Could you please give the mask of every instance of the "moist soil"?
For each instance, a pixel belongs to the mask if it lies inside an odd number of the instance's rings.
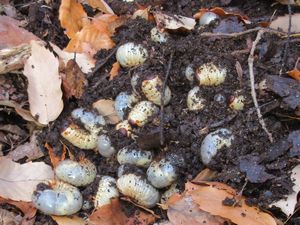
[[[88,85],[82,98],[65,100],[65,108],[59,118],[43,130],[39,138],[41,147],[46,142],[52,146],[57,154],[61,154],[63,142],[75,156],[83,155],[92,161],[97,167],[98,175],[109,175],[117,178],[118,163],[115,156],[107,159],[92,151],[83,151],[71,145],[60,136],[60,132],[70,119],[70,112],[77,107],[91,109],[93,102],[100,99],[115,99],[118,94],[123,91],[131,93],[132,89],[130,81],[133,73],[146,78],[156,73],[165,81],[168,69],[169,75],[166,83],[172,91],[171,102],[152,121],[141,128],[135,128],[135,134],[139,137],[135,141],[115,131],[114,125],[109,125],[105,128],[115,148],[120,149],[124,147],[150,149],[154,151],[156,160],[165,157],[173,157],[177,161],[180,175],[179,184],[183,189],[183,183],[195,177],[205,167],[200,160],[200,149],[201,143],[207,134],[219,128],[227,128],[233,132],[234,140],[230,148],[221,149],[208,167],[218,172],[214,180],[226,183],[240,191],[247,197],[249,203],[263,207],[291,192],[293,183],[290,178],[290,172],[297,160],[289,152],[290,145],[285,144],[290,133],[300,128],[299,120],[293,119],[294,111],[282,105],[282,98],[270,91],[262,91],[256,86],[257,97],[267,127],[274,139],[274,143],[270,142],[266,133],[261,126],[251,96],[248,65],[249,45],[256,38],[256,32],[234,37],[206,37],[199,35],[203,32],[213,32],[219,24],[214,23],[204,28],[197,27],[192,32],[171,32],[167,42],[161,44],[151,41],[150,30],[156,25],[152,22],[141,19],[130,20],[116,31],[114,38],[117,45],[130,41],[142,44],[148,49],[149,59],[141,67],[130,69],[122,68],[115,80],[109,81],[109,71],[116,60],[115,55],[108,57],[114,49],[99,51],[96,56],[98,64],[107,61],[96,72],[87,75]],[[189,0],[167,1],[135,1],[142,5],[150,5],[170,14],[176,14],[190,17],[202,7],[222,6],[225,10],[238,12],[247,15],[255,24],[261,21],[269,21],[275,11],[277,16],[287,14],[287,7],[270,1],[249,0],[245,1],[193,1]],[[254,65],[255,81],[257,85],[269,75],[279,76],[281,71],[288,71],[294,67],[300,51],[299,40],[289,43],[289,48],[285,52],[287,40],[274,34],[266,33],[256,47]],[[42,1],[14,1],[19,17],[29,21],[27,29],[46,41],[52,42],[62,48],[69,42],[58,21],[58,10],[60,1],[54,0],[48,6]],[[198,83],[188,81],[183,73],[189,64],[195,69],[208,61],[228,70],[225,82],[215,87],[201,87],[201,95],[206,100],[204,109],[199,112],[192,112],[187,110],[186,102],[187,94]],[[113,0],[107,1],[117,15],[132,14],[136,9],[136,4]],[[245,96],[245,108],[239,112],[229,108],[229,102],[237,93]],[[91,185],[81,190],[86,201],[91,201],[96,191],[99,178]],[[50,217],[38,213],[36,224],[56,224]],[[26,124],[15,115],[3,118],[4,123]],[[241,31],[248,29],[256,25],[246,26],[233,19],[233,27]],[[300,224],[299,212],[288,221],[288,225]],[[122,201],[123,208],[129,213],[134,212],[135,206]],[[275,216],[284,220],[284,215],[275,209],[269,209]],[[155,212],[165,219],[165,213],[156,207]],[[85,216],[93,209],[80,211],[80,215]],[[242,74],[237,73],[236,64],[241,64]],[[15,88],[23,93],[26,88],[19,85]],[[86,6],[89,15],[93,16],[95,12]],[[50,163],[49,157],[44,157],[43,161]],[[161,146],[161,132],[164,140]],[[293,7],[294,13],[300,10]],[[12,81],[12,85],[18,82]]]

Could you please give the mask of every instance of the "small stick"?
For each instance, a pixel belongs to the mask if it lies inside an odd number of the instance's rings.
[[[163,84],[161,92],[161,101],[160,118],[160,144],[163,145],[164,143],[164,136],[163,132],[164,128],[164,106],[165,90],[167,82],[170,72],[170,71],[172,64],[174,53],[176,51],[172,51],[170,56],[167,69],[165,78]]]
[[[264,121],[259,107],[255,90],[255,83],[253,66],[254,58],[254,53],[256,46],[260,40],[262,36],[265,31],[263,30],[259,30],[256,37],[255,41],[253,42],[252,46],[248,60],[249,71],[251,88],[251,94],[253,101],[255,107],[257,112],[259,122],[266,133],[268,137],[270,142],[273,143],[273,139],[272,135],[268,130]]]

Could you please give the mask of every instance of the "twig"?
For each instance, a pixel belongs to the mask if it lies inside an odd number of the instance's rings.
[[[251,88],[251,94],[253,101],[255,107],[257,112],[259,122],[266,133],[271,143],[273,142],[273,138],[271,133],[268,130],[264,121],[259,107],[255,90],[255,83],[253,66],[254,58],[254,53],[256,46],[260,40],[262,36],[265,31],[263,30],[259,30],[257,34],[256,38],[252,45],[252,46],[248,60],[249,71]]]
[[[167,82],[170,72],[170,71],[172,64],[173,58],[175,51],[172,51],[169,59],[168,66],[166,71],[166,75],[164,80],[161,92],[161,101],[160,118],[160,144],[163,145],[164,143],[164,132],[163,134],[164,126],[164,106],[165,90]]]
[[[256,27],[255,28],[249,29],[241,32],[233,33],[218,33],[204,32],[200,34],[200,36],[207,37],[217,37],[232,38],[240,36],[254,32],[258,31],[263,30],[264,32],[273,33],[284,36],[287,33],[279,31],[272,29],[268,28]]]

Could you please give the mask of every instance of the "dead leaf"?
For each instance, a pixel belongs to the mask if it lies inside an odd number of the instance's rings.
[[[108,4],[103,0],[88,0],[88,4],[92,7],[101,11],[108,14],[115,14]]]
[[[216,171],[211,170],[207,168],[203,170],[191,181],[196,183],[198,182],[205,181],[209,181],[216,177],[217,173]]]
[[[31,202],[15,201],[7,199],[0,197],[0,204],[6,203],[12,205],[16,206],[16,207],[22,211],[24,215],[22,219],[21,225],[26,225],[33,224],[35,220],[35,217],[37,210]]]
[[[10,17],[6,16],[0,16],[0,37],[1,35],[0,42],[0,49],[14,47],[23,44],[30,43],[31,40],[39,40],[39,38],[37,37],[32,33],[24,29],[19,27],[20,26],[20,22]]]
[[[118,74],[120,69],[120,65],[119,62],[115,62],[112,67],[111,71],[110,72],[110,76],[109,80],[113,80]]]
[[[279,208],[288,216],[292,215],[294,212],[296,207],[297,201],[297,196],[300,191],[300,165],[298,165],[292,170],[291,179],[294,182],[293,191],[291,194],[280,200],[276,202],[271,204],[270,207],[275,206]]]
[[[44,156],[44,154],[40,148],[37,142],[37,134],[35,131],[30,138],[30,142],[28,142],[24,144],[19,146],[12,151],[11,150],[7,156],[7,157],[12,159],[13,161],[17,161],[22,158],[27,157],[27,162],[32,160],[37,159],[43,156]]]
[[[133,14],[131,18],[133,19],[142,18],[149,21],[153,21],[154,19],[153,15],[154,14],[150,13],[150,8],[152,7],[148,6],[150,7],[139,8],[141,9],[136,10]]]
[[[84,225],[86,224],[84,220],[84,219],[81,218],[77,216],[51,216],[54,221],[59,225]]]
[[[91,225],[133,225],[131,224],[147,225],[151,224],[155,221],[155,217],[153,215],[140,211],[136,211],[133,216],[129,217],[128,218],[122,210],[118,199],[113,199],[110,204],[105,205],[101,207],[95,211],[90,215],[88,224]]]
[[[23,68],[24,66],[25,61],[29,58],[31,50],[30,44],[22,44],[17,46],[3,49],[0,50],[0,74],[4,74],[13,71]]]
[[[192,196],[186,196],[173,204],[169,206],[167,214],[169,219],[172,224],[177,225],[187,224],[190,225],[221,225],[226,221],[220,217],[216,216],[213,216],[206,212],[200,209],[198,205],[194,203],[191,197]]]
[[[67,46],[65,50],[69,52],[76,52],[81,53],[86,52],[88,55],[91,52],[96,52],[102,49],[110,49],[116,45],[111,38],[117,27],[123,25],[124,19],[112,14],[105,14],[97,17],[93,19],[92,23],[84,26],[82,30],[75,35],[70,41]],[[88,49],[88,51],[85,50]]]
[[[22,219],[22,217],[21,216],[7,210],[0,208],[0,218],[1,224],[6,225],[16,225],[20,224],[20,223]]]
[[[59,116],[63,109],[62,93],[61,86],[61,80],[58,69],[59,63],[57,58],[48,50],[44,47],[33,41],[31,44],[32,48],[31,55],[26,62],[24,68],[24,74],[28,80],[28,89],[27,89],[30,107],[30,111],[33,116],[37,119],[39,123],[46,125],[50,122],[54,120]]]
[[[200,209],[210,213],[210,214],[226,218],[239,225],[251,224],[252,225],[276,225],[275,219],[270,215],[260,210],[256,207],[252,207],[247,205],[244,197],[227,191],[232,189],[232,188],[224,184],[216,182],[205,182],[206,185],[200,185],[195,189],[191,191],[186,192],[185,196],[191,196],[192,200],[197,203]],[[235,201],[235,204],[231,205],[225,204],[227,198],[230,202]]]
[[[38,126],[45,126],[36,121],[35,119],[28,110],[24,109],[17,103],[13,101],[7,101],[3,100],[5,101],[0,101],[0,105],[5,106],[11,107],[15,109],[16,113],[21,116],[24,120],[31,122],[33,122]]]
[[[11,159],[4,157],[0,157],[0,196],[4,198],[11,199],[17,201],[23,201],[27,202],[31,201],[32,193],[36,188],[37,184],[54,178],[54,174],[52,168],[48,165],[43,162],[31,162],[23,164],[15,163]]]
[[[269,27],[273,29],[277,29],[281,30],[285,32],[288,32],[289,22],[289,15],[284,15],[286,16],[281,16],[271,22]],[[291,22],[291,32],[294,33],[299,33],[300,31],[300,22],[299,24],[300,18],[300,13],[296,13],[291,16],[292,21]]]
[[[101,99],[93,103],[93,108],[94,108],[103,116],[107,118],[109,123],[114,124],[118,123],[120,120],[120,118],[118,117],[114,107],[114,101],[112,100]]]
[[[86,78],[84,73],[82,72],[77,64],[74,60],[69,60],[64,70],[64,74],[62,74],[62,81],[64,92],[65,97],[68,98],[74,97],[78,99],[81,98],[82,94],[83,94],[88,82]]]
[[[298,0],[289,0],[291,1],[287,0],[277,0],[279,3],[287,5],[288,5],[290,1],[291,6],[292,5],[300,6],[300,1]]]
[[[294,110],[298,107],[300,106],[300,82],[294,80],[294,79],[277,76],[273,75],[275,76],[267,76],[266,78],[266,82],[267,88],[283,98],[283,102],[290,108]]]
[[[227,12],[223,9],[219,7],[215,7],[210,9],[205,8],[201,8],[193,17],[196,19],[200,19],[204,13],[208,12],[212,12],[218,15],[222,18],[232,17],[232,16],[236,17],[241,21],[246,24],[251,24],[248,17],[246,15],[242,15],[238,13],[231,12]]]
[[[61,50],[60,48],[55,45],[51,43],[50,44],[53,49],[63,61],[65,65],[69,62],[68,61],[72,59],[75,60],[78,65],[83,73],[87,73],[92,72],[92,70],[95,66],[95,59],[94,59],[89,55],[82,53],[76,53],[76,55],[75,57],[75,53],[72,53]]]
[[[187,31],[193,30],[196,24],[196,23],[195,19],[182,16],[178,15],[175,15],[171,16],[158,11],[153,13],[157,26],[160,31],[169,30],[189,30]]]
[[[62,0],[61,3],[59,10],[59,18],[62,28],[66,29],[66,33],[69,38],[72,38],[78,32],[86,25],[90,22],[89,21],[87,17],[87,15],[82,6],[77,0]]]
[[[298,69],[294,69],[292,70],[287,72],[287,74],[298,81],[300,81],[300,70]]]
[[[64,160],[65,159],[66,151],[66,147],[64,144],[63,147],[62,154],[60,156],[56,154],[51,146],[47,143],[45,143],[45,147],[48,151],[52,166],[55,168],[58,164],[59,162]]]

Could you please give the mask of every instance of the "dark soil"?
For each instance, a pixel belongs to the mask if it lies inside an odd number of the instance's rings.
[[[122,68],[119,75],[112,81],[108,80],[110,68],[116,60],[114,54],[96,73],[88,75],[88,87],[82,98],[78,100],[73,99],[66,101],[64,111],[56,121],[44,130],[40,138],[41,145],[48,141],[59,155],[63,142],[77,155],[83,151],[71,145],[60,137],[60,131],[69,118],[72,110],[78,107],[91,108],[93,102],[101,98],[114,99],[122,91],[132,92],[130,81],[132,75],[137,73],[143,77],[155,73],[165,80],[170,55],[174,54],[167,84],[172,91],[172,100],[164,109],[163,131],[164,145],[160,147],[160,129],[159,116],[142,128],[134,130],[138,134],[137,145],[143,149],[152,148],[158,158],[171,154],[184,159],[184,165],[180,165],[180,183],[183,184],[194,177],[204,168],[199,155],[201,143],[206,134],[219,128],[226,128],[232,130],[235,137],[233,144],[229,149],[220,150],[209,167],[218,172],[216,180],[230,185],[243,193],[251,204],[266,207],[270,202],[280,199],[291,192],[292,183],[289,172],[295,165],[298,155],[290,154],[291,143],[287,141],[290,134],[300,128],[299,120],[289,119],[281,115],[293,115],[294,111],[282,106],[282,98],[270,91],[261,92],[257,90],[259,103],[267,126],[275,141],[271,143],[259,123],[250,92],[248,61],[249,52],[238,51],[248,49],[247,42],[255,40],[256,32],[232,38],[199,36],[203,31],[212,32],[219,24],[210,25],[204,30],[197,28],[189,33],[172,33],[167,43],[159,44],[150,40],[150,31],[156,24],[140,19],[129,21],[117,30],[114,40],[118,44],[132,41],[143,44],[148,50],[150,57],[142,66],[131,70]],[[150,4],[171,14],[177,14],[190,17],[202,7],[221,6],[245,14],[252,22],[268,21],[276,9],[276,16],[287,14],[287,7],[278,4],[273,5],[273,1],[250,0],[244,1],[223,1],[203,1],[181,0],[176,1],[154,0],[148,1],[135,1],[142,5]],[[294,67],[300,51],[299,41],[290,44],[286,58],[284,59],[286,40],[270,33],[263,36],[256,49],[256,59],[254,63],[255,80],[257,84],[269,75],[279,75],[279,71],[288,71]],[[28,1],[14,1],[20,16],[29,20],[28,29],[44,40],[53,42],[62,48],[66,46],[68,40],[60,26],[58,19],[59,0],[53,0],[49,7],[44,7],[44,2],[37,3],[33,1],[25,7]],[[186,98],[188,91],[197,84],[191,84],[184,76],[185,69],[190,63],[195,69],[208,61],[227,69],[227,76],[224,83],[216,87],[201,87],[201,93],[206,100],[206,108],[199,112],[188,112],[186,105]],[[92,151],[84,151],[85,156],[97,165],[98,175],[106,175],[117,176],[118,163],[115,157],[107,159]],[[112,125],[106,127],[116,149],[131,145],[136,145],[134,141],[118,133]],[[117,14],[132,14],[136,9],[136,4],[115,0],[106,1]],[[228,107],[229,100],[237,91],[246,97],[246,103],[243,110],[237,112]],[[91,200],[97,188],[97,179],[92,185],[81,190],[86,200]],[[37,224],[56,224],[49,217],[38,214]],[[97,52],[98,62],[105,59],[114,49]],[[299,213],[291,217],[287,225],[299,224]],[[238,76],[235,65],[239,62],[243,70],[242,78]],[[277,210],[270,210],[279,218],[284,219],[284,215]],[[156,212],[164,218],[163,212],[156,208]],[[217,96],[223,96],[223,100],[217,101]],[[252,28],[241,25],[242,30]],[[294,13],[300,9],[293,8]],[[135,208],[124,203],[126,207]],[[6,123],[13,120],[7,119]]]

